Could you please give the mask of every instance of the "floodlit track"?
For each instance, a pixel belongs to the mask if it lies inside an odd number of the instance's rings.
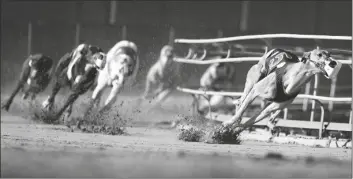
[[[30,120],[20,117],[26,113],[20,112],[24,104],[15,104],[10,113],[2,112],[1,117],[1,138],[2,156],[1,161],[2,177],[100,177],[351,177],[351,151],[347,149],[317,148],[294,145],[281,145],[272,143],[256,142],[245,142],[241,145],[220,145],[200,143],[188,143],[177,140],[177,131],[165,129],[151,125],[156,122],[174,119],[179,112],[187,113],[187,108],[175,109],[175,105],[180,106],[191,99],[179,97],[166,100],[165,109],[177,110],[173,112],[157,111],[151,114],[142,113],[134,115],[134,125],[127,128],[129,135],[125,136],[111,136],[99,134],[87,134],[79,132],[68,132],[65,126],[37,124]],[[284,158],[271,159],[264,157],[270,152],[280,153]],[[123,97],[119,100],[131,101],[131,97]],[[326,156],[332,159],[318,159]],[[75,114],[79,113],[81,109],[76,109]],[[311,155],[314,159],[306,158]]]

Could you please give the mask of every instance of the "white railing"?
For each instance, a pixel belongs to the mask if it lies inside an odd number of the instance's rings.
[[[247,62],[256,62],[260,60],[262,58],[260,57],[240,57],[236,58],[231,58],[221,59],[203,60],[205,61],[189,59],[181,58],[174,58],[174,61],[182,63],[195,64],[206,65],[215,63],[230,62],[236,63]],[[337,60],[343,64],[352,64],[352,61],[348,60]]]
[[[244,92],[227,92],[211,91],[197,90],[188,88],[178,87],[177,88],[178,90],[187,93],[205,95],[216,95],[231,96],[238,97],[244,94],[242,93]],[[333,97],[317,96],[301,94],[300,94],[296,97],[301,98],[305,98],[319,100],[324,101],[343,102],[348,103],[352,101],[352,98],[350,97]]]
[[[175,39],[174,43],[182,43],[195,44],[212,43],[227,42],[245,40],[264,39],[285,38],[305,39],[332,40],[352,40],[352,36],[339,36],[319,35],[311,35],[291,34],[265,34],[261,35],[250,35],[233,37],[229,37],[213,39]]]
[[[352,36],[339,36],[317,35],[286,34],[267,34],[263,35],[252,35],[232,37],[212,39],[175,39],[174,43],[195,44],[200,44],[215,43],[257,39],[261,40],[264,39],[285,38],[306,39],[337,40],[352,40]],[[306,94],[302,94],[298,95],[298,98],[309,99],[313,100],[312,107],[312,111],[311,116],[309,121],[313,123],[315,104],[319,103],[322,112],[319,131],[320,131],[320,137],[321,137],[323,126],[323,121],[324,115],[323,104],[319,101],[328,101],[332,104],[334,102],[347,103],[352,102],[352,97],[339,98],[332,96],[330,97],[311,95],[308,94],[310,87],[310,82],[309,85],[306,85]],[[174,61],[182,63],[194,64],[205,65],[214,63],[227,62],[234,62],[238,63],[243,62],[255,62],[259,61],[262,57],[249,57],[227,58],[223,59],[201,60],[205,57],[198,59],[179,58],[175,58]],[[185,88],[177,87],[179,91],[192,94],[209,95],[237,96],[240,96],[244,93],[240,92],[224,92],[204,91]],[[352,65],[352,59],[348,60],[337,59],[343,64]],[[315,95],[317,90],[318,84],[318,76],[315,77],[314,93]],[[352,113],[351,109],[349,120],[349,126],[345,126],[346,129],[351,129]],[[336,84],[336,80],[333,81],[335,82],[331,82],[331,89],[335,89]],[[285,112],[285,118],[288,111],[286,107]],[[338,127],[333,130],[340,130]],[[205,51],[203,56],[207,55]],[[302,105],[305,106],[305,100]],[[298,121],[298,125],[300,127],[299,123],[302,121]],[[334,91],[330,94],[334,95]],[[335,125],[340,127],[343,125]],[[293,127],[297,127],[297,126],[290,126]]]

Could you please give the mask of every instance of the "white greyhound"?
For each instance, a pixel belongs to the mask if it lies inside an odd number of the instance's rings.
[[[241,131],[243,129],[263,119],[273,113],[269,122],[268,126],[272,131],[275,126],[272,122],[279,114],[282,109],[293,102],[293,101],[300,92],[303,86],[313,78],[315,74],[323,74],[326,78],[331,79],[337,75],[342,65],[341,63],[333,59],[327,51],[318,48],[309,52],[305,52],[302,58],[300,59],[295,55],[283,49],[274,49],[265,54],[261,60],[256,65],[252,66],[248,72],[243,96],[241,97],[239,105],[236,109],[235,115],[229,120],[224,122],[222,126],[229,127],[234,124],[240,125],[237,129]],[[248,106],[257,97],[261,97],[271,102],[258,114],[254,116],[242,125],[240,124],[242,116]]]
[[[125,82],[129,81],[131,86],[136,79],[136,77],[139,67],[138,49],[135,43],[128,41],[124,40],[117,43],[108,51],[106,60],[107,62],[105,68],[101,71],[99,73],[97,80],[97,85],[93,92],[92,97],[88,111],[95,105],[99,106],[100,99],[103,91],[106,87],[112,87],[111,91],[102,108],[100,111],[101,112],[111,109],[112,105],[116,102],[117,96],[124,86]]]

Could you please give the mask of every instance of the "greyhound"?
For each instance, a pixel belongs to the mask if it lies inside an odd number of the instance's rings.
[[[230,120],[223,122],[223,127],[230,127],[237,124],[243,127],[248,127],[257,122],[265,118],[273,112],[271,118],[268,123],[271,133],[275,126],[274,120],[279,114],[282,109],[293,102],[296,97],[300,92],[302,87],[313,78],[315,74],[323,74],[326,78],[331,79],[337,75],[342,65],[341,63],[333,59],[327,51],[318,48],[304,53],[303,57],[300,59],[295,55],[283,49],[273,49],[264,55],[260,61],[250,68],[247,75],[244,92],[236,109],[235,115]],[[271,102],[258,114],[253,117],[242,125],[240,125],[241,119],[242,116],[248,106],[257,97],[261,97]],[[242,131],[241,127],[238,130]]]
[[[143,94],[140,100],[156,99],[156,104],[152,108],[159,106],[163,102],[169,97],[171,93],[175,90],[176,86],[180,84],[180,74],[179,76],[180,68],[180,64],[173,61],[174,55],[174,49],[171,45],[166,45],[162,47],[162,48],[158,59],[149,70],[146,78],[145,89]]]
[[[6,102],[2,107],[4,110],[8,111],[13,100],[16,95],[21,89],[24,93],[22,97],[23,100],[27,99],[30,94],[31,96],[31,102],[35,99],[37,94],[44,91],[47,87],[51,79],[51,73],[53,65],[53,60],[49,57],[42,54],[33,54],[28,57],[24,62],[22,66],[21,75],[20,73],[20,78],[17,82],[16,88],[14,90],[11,94],[9,98]]]
[[[128,41],[124,40],[117,43],[108,51],[107,56],[107,63],[103,70],[99,74],[97,78],[97,84],[93,92],[86,114],[95,106],[99,108],[99,104],[103,90],[107,87],[112,87],[109,95],[105,102],[103,107],[98,111],[101,113],[110,109],[117,99],[117,95],[118,95],[124,86],[127,81],[131,82],[131,87],[136,79],[136,78],[139,67],[138,49],[135,43]]]
[[[67,111],[67,118],[71,115],[73,104],[79,96],[85,93],[94,83],[95,78],[99,70],[103,69],[106,63],[106,56],[101,48],[93,46],[86,44],[81,44],[70,53],[66,53],[60,60],[56,67],[54,75],[54,84],[50,94],[46,100],[42,104],[42,108],[48,110],[52,110],[53,105],[55,100],[55,97],[62,87],[70,87],[71,92],[66,100],[55,116],[57,119],[61,116],[66,109]]]
[[[200,80],[200,89],[203,90],[221,91],[222,90],[231,88],[234,82],[235,78],[235,69],[234,65],[223,63],[216,63],[209,66],[202,76]],[[217,110],[225,106],[230,106],[227,104],[233,104],[233,98],[225,96],[219,95],[208,95],[204,97],[209,101],[209,105],[205,100],[201,100],[201,95],[193,95],[196,103],[197,111],[200,114],[204,114],[211,106],[211,111]]]

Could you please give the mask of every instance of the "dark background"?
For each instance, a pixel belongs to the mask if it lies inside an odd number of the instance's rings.
[[[142,82],[148,69],[156,59],[162,46],[168,43],[169,30],[171,26],[175,29],[175,38],[217,38],[217,30],[223,30],[223,36],[235,36],[249,34],[286,33],[332,35],[340,35],[351,36],[352,28],[352,1],[249,1],[249,8],[248,27],[246,31],[240,31],[241,1],[148,1],[119,1],[117,5],[116,21],[114,25],[109,24],[110,1],[16,1],[2,0],[1,13],[1,80],[2,88],[11,84],[17,78],[21,64],[27,56],[27,41],[28,23],[32,21],[33,29],[32,53],[40,52],[48,55],[57,61],[66,52],[71,51],[75,44],[75,24],[79,22],[81,26],[80,42],[85,42],[101,46],[106,51],[122,38],[121,31],[123,25],[127,26],[127,39],[135,42],[140,48],[142,65],[138,80]],[[338,83],[337,96],[351,96],[352,78],[351,69],[345,64],[339,75]],[[198,84],[200,76],[206,66],[187,65],[183,67],[183,72],[189,75],[189,84]],[[244,85],[246,72],[253,63],[238,63],[239,67],[237,68],[238,90],[242,90]],[[330,81],[321,76],[320,80],[319,95],[328,96]],[[351,49],[351,42],[329,41],[322,46]],[[287,39],[280,42],[286,45],[293,45],[300,46],[300,42],[313,47],[317,46],[314,41],[298,41]]]

